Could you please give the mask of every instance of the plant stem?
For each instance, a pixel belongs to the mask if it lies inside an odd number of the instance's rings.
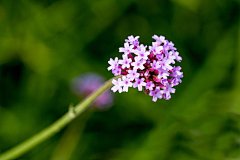
[[[83,134],[83,132],[87,122],[90,118],[93,112],[94,111],[89,108],[84,112],[72,122],[68,125],[55,148],[50,157],[49,160],[70,160],[72,155],[76,148]],[[85,147],[81,147],[81,151],[77,153],[79,154],[78,155],[85,152],[87,145],[83,146]]]
[[[35,135],[20,144],[5,152],[0,155],[0,160],[14,159],[22,155],[37,145],[49,138],[57,133],[74,119],[88,108],[91,103],[99,96],[113,85],[111,80],[121,78],[121,76],[118,76],[111,79],[106,82],[95,92],[90,95],[85,99],[74,107],[72,106],[69,107],[69,111],[66,113],[60,118],[52,124]]]

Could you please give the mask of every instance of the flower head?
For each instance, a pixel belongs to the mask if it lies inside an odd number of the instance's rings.
[[[128,87],[138,88],[139,91],[144,91],[148,95],[152,96],[154,98],[152,100],[155,102],[159,99],[163,98],[167,100],[171,99],[171,93],[175,93],[175,89],[173,87],[177,85],[182,82],[183,73],[179,71],[181,70],[181,66],[172,66],[172,64],[175,64],[175,60],[179,62],[182,62],[182,57],[179,56],[179,52],[177,52],[173,42],[166,40],[164,36],[159,36],[155,35],[151,37],[157,41],[152,42],[152,46],[149,46],[149,52],[146,45],[145,47],[142,43],[141,46],[138,40],[139,36],[135,37],[131,35],[125,40],[124,47],[119,47],[119,52],[123,52],[123,59],[118,60],[118,58],[110,59],[109,64],[108,70],[112,70],[114,75],[124,75],[121,80],[119,77],[118,81],[114,80],[113,81],[114,86],[112,88],[113,92],[119,91],[120,92],[128,92]]]

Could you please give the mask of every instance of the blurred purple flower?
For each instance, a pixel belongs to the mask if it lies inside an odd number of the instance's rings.
[[[71,84],[71,91],[75,94],[80,96],[84,98],[86,97],[95,91],[105,82],[105,78],[95,73],[84,73],[86,74],[82,74],[72,79]],[[98,109],[106,109],[112,106],[114,98],[114,94],[109,90],[108,90],[101,95],[93,102],[92,106]]]

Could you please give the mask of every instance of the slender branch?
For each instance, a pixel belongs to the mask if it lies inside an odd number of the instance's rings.
[[[93,110],[87,109],[86,111],[81,114],[81,116],[77,117],[74,121],[69,124],[61,137],[61,138],[58,143],[49,159],[50,160],[67,160],[71,159],[72,155],[76,148],[80,139],[81,139],[85,127],[87,122],[91,116],[93,112]],[[84,148],[81,147],[81,153],[83,153],[86,148],[86,146],[82,147]]]
[[[18,157],[22,155],[37,145],[49,138],[57,133],[74,119],[88,108],[91,103],[99,96],[113,85],[112,82],[113,79],[117,79],[121,77],[122,76],[118,76],[111,79],[106,82],[96,91],[74,107],[72,106],[69,107],[69,111],[66,113],[60,118],[52,124],[35,135],[20,144],[9,150],[5,152],[0,155],[0,160],[13,159]]]

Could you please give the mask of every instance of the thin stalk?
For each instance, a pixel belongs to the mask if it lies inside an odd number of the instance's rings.
[[[22,155],[37,145],[49,138],[57,133],[79,115],[86,110],[93,101],[99,96],[113,85],[112,82],[113,79],[117,79],[121,77],[122,76],[118,76],[111,79],[106,82],[95,92],[90,95],[85,99],[74,107],[72,106],[69,107],[69,111],[66,113],[60,118],[52,124],[35,135],[18,145],[1,154],[0,156],[0,160],[14,159]]]
[[[83,134],[83,132],[87,122],[91,116],[93,112],[94,111],[90,109],[92,108],[89,108],[78,117],[72,122],[68,125],[57,145],[52,153],[52,154],[49,159],[50,160],[70,160],[72,155],[76,148]],[[84,150],[85,152],[87,146],[83,146],[85,147],[81,147],[81,149],[80,153],[84,153]]]

